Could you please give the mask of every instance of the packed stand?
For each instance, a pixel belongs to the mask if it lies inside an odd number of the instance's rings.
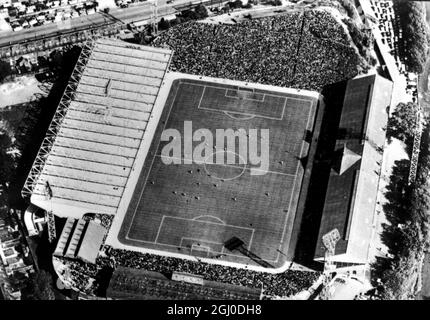
[[[109,230],[113,220],[114,216],[112,215],[104,214],[92,213],[88,213],[83,216],[83,218],[84,220],[89,221],[93,221],[101,225],[107,229],[108,230]]]
[[[414,103],[418,102],[417,79],[415,75],[406,71],[406,66],[401,60],[399,50],[399,38],[396,34],[395,30],[396,24],[396,20],[392,2],[387,0],[381,1],[370,0],[370,4],[375,16],[378,20],[378,26],[381,36],[382,36],[381,41],[389,47],[390,51],[394,58],[396,66],[399,71],[399,73],[405,77],[407,85],[406,89],[406,93],[411,96],[411,98]]]
[[[202,276],[207,280],[259,289],[263,288],[264,295],[269,296],[280,296],[284,297],[293,295],[310,287],[314,281],[318,278],[319,273],[293,270],[288,270],[283,273],[277,274],[273,274],[258,272],[246,269],[241,269],[175,258],[141,253],[118,249],[109,248],[106,254],[116,266],[121,266],[158,272],[165,274],[173,273],[173,271],[189,273]],[[107,263],[106,257],[99,263]]]
[[[294,86],[299,88],[314,89],[318,90],[329,84],[352,78],[362,71],[365,71],[365,63],[353,47],[351,46],[350,41],[342,26],[327,12],[314,10],[305,12],[305,21],[301,38],[300,47],[298,51],[298,61],[294,76]]]
[[[93,294],[97,288],[97,284],[96,279],[99,271],[99,267],[95,265],[83,262],[78,260],[70,259],[62,257],[53,257],[63,265],[62,273],[61,275],[69,284],[70,282],[72,288],[81,292],[88,294]]]
[[[96,292],[100,283],[107,280],[101,278],[101,270],[107,267],[113,269],[119,266],[157,272],[165,274],[170,274],[174,272],[183,272],[201,276],[206,280],[258,289],[263,289],[264,296],[269,297],[287,297],[295,294],[310,287],[320,274],[316,272],[289,270],[279,274],[273,274],[258,272],[246,269],[242,269],[188,260],[142,253],[119,249],[114,249],[106,245],[102,252],[97,259],[97,264],[95,265],[76,260],[65,258],[57,258],[68,268],[67,277],[76,289],[89,294]]]
[[[287,87],[294,87],[303,89],[320,90],[325,85],[354,77],[364,69],[358,54],[350,44],[343,28],[327,11],[310,10],[303,12],[294,12],[279,16],[248,20],[234,25],[219,24],[219,25],[190,22],[176,26],[163,33],[153,41],[153,46],[168,47],[175,51],[170,70],[186,73]]]
[[[196,284],[171,280],[158,273],[154,275],[149,272],[131,272],[126,269],[119,268],[113,275],[109,285],[108,296],[114,298],[118,295],[121,297],[127,296],[127,298],[134,297],[141,299],[143,297],[151,299],[165,299],[186,300],[190,299],[207,300],[220,299],[227,300],[254,300],[259,298],[261,288],[254,290],[245,290],[241,287],[231,286],[219,286],[217,282],[215,285],[211,282],[205,282],[202,284]]]

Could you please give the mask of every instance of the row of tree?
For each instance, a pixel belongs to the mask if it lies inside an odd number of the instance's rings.
[[[407,153],[410,154],[412,153],[412,149],[414,134],[416,130],[417,124],[417,116],[419,108],[417,104],[411,102],[407,103],[400,103],[393,112],[389,120],[388,121],[386,134],[389,143],[391,143],[392,139],[395,138],[403,142],[407,149]]]
[[[384,224],[380,239],[388,248],[389,257],[378,257],[372,267],[374,284],[381,283],[383,289],[378,297],[384,299],[405,299],[414,298],[416,281],[420,268],[420,260],[423,256],[430,243],[429,233],[430,225],[430,123],[427,119],[422,138],[416,181],[412,185],[408,185],[408,179],[410,167],[410,161],[406,159],[396,161],[394,166],[384,195],[387,201],[382,207],[388,223]],[[405,142],[409,155],[412,150],[413,137],[416,125],[416,105],[410,104],[400,104],[390,119],[387,128],[387,135],[390,140],[395,138]]]
[[[403,0],[393,0],[393,7],[395,12],[396,22],[394,30],[395,34],[399,37],[399,54],[408,71],[416,73],[422,73],[425,65],[429,50],[430,34],[428,25],[426,21],[426,13],[425,6],[423,2]]]

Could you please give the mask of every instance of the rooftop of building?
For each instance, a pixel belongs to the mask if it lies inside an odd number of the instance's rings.
[[[98,212],[115,214],[127,183],[128,177],[134,169],[134,160],[145,132],[157,95],[170,60],[171,51],[169,50],[131,44],[117,40],[99,39],[92,46],[84,48],[43,143],[26,183],[23,193],[31,194],[31,202],[46,210],[53,205],[60,208],[55,214],[79,217],[86,212]]]
[[[377,75],[358,78],[348,81],[343,99],[341,99],[341,113],[337,128],[333,152],[331,154],[331,169],[329,175],[315,255],[316,259],[324,257],[324,247],[322,243],[322,236],[336,227],[341,237],[336,247],[336,255],[345,262],[360,263],[367,261],[368,247],[372,237],[374,217],[376,209],[378,189],[385,138],[385,128],[388,117],[387,111],[391,102],[392,82]]]

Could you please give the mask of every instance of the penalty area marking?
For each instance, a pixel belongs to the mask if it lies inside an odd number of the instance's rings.
[[[182,237],[181,236],[180,247],[184,247],[183,244],[184,240],[191,240],[193,242],[209,244],[212,244],[224,246],[224,244],[220,242],[210,241],[202,239],[193,238],[189,237]]]
[[[254,88],[249,88],[253,90],[252,91],[241,89],[239,86],[238,89],[231,89],[225,88],[225,97],[242,100],[257,101],[261,102],[265,101],[265,98],[266,94],[264,93],[256,93]],[[261,99],[245,97],[240,97],[239,94],[245,94],[243,95],[249,94],[260,95],[261,97]],[[229,92],[233,92],[238,95],[236,96],[229,94]]]
[[[232,225],[224,223],[213,222],[209,221],[204,221],[196,220],[188,218],[173,216],[163,215],[160,224],[158,228],[156,237],[154,241],[155,242],[146,241],[142,241],[144,242],[163,245],[165,243],[159,243],[158,240],[160,236],[162,227],[165,222],[166,219],[177,220],[182,220],[187,221],[191,223],[201,223],[205,224],[225,227],[234,229],[245,230],[251,233],[249,237],[249,243],[248,247],[250,248],[252,243],[255,231],[255,228],[244,227],[240,226]],[[215,244],[216,242],[209,240],[198,239],[202,242],[213,243]],[[183,240],[182,239],[194,239],[194,238],[184,236],[186,237],[181,237],[181,243],[179,245],[181,246]]]
[[[237,113],[226,111],[222,111],[225,115],[233,119],[238,120],[248,120],[252,119],[256,117],[256,115],[246,115],[242,113]],[[238,117],[234,115],[242,115],[245,117]]]
[[[191,253],[193,256],[193,251],[197,251],[206,253],[206,257],[209,256],[210,251],[211,253],[210,247],[203,246],[194,244],[192,244],[191,247]]]
[[[217,89],[223,91],[223,96],[232,99],[240,99],[236,97],[231,97],[227,95],[227,90],[234,90],[229,88],[207,85],[201,85],[192,83],[194,84],[187,84],[190,85],[203,87],[202,93],[198,103],[197,109],[206,110],[216,112],[222,112],[231,117],[237,120],[249,120],[242,118],[237,118],[226,113],[226,112],[235,114],[242,115],[249,117],[256,117],[273,120],[283,120],[284,115],[286,106],[288,99],[295,99],[297,98],[290,98],[285,96],[279,95],[260,93],[260,94],[264,95],[264,99],[262,101],[253,99],[243,99],[243,100],[264,102],[266,96],[281,99],[283,100],[282,112],[280,117],[273,117],[255,114],[243,112],[229,111],[213,108],[207,108],[201,106],[204,96],[206,92],[206,88],[210,88]],[[298,100],[304,100],[306,99],[296,99]],[[236,90],[239,91],[241,90]]]
[[[221,219],[212,215],[202,215],[192,218],[192,220],[199,220],[199,219],[207,217],[213,219],[217,221],[221,224],[226,225],[226,223]],[[200,221],[204,221],[206,220],[202,220]]]

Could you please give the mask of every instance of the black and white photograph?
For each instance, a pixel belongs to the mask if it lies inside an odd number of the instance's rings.
[[[154,305],[155,316],[141,319],[204,319],[277,319],[267,313],[300,302],[303,308],[318,301],[364,301],[430,300],[430,1],[375,0],[0,0],[0,309],[15,300],[48,302],[67,308],[67,303],[82,304],[84,300],[103,305],[131,302],[137,307]]]

